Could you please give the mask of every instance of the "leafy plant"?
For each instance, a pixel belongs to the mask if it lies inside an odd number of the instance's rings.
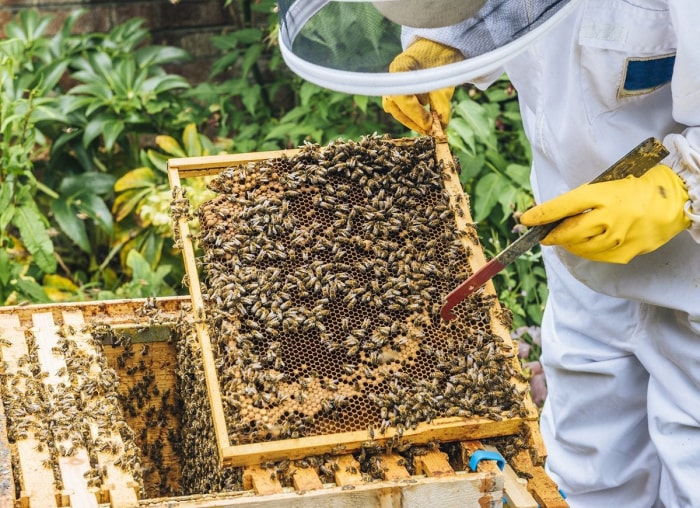
[[[161,296],[172,296],[174,292],[165,279],[171,270],[170,266],[164,265],[153,268],[149,262],[136,250],[131,250],[127,256],[126,264],[130,269],[131,273],[131,277],[129,281],[117,289],[115,296],[122,298],[141,298]],[[112,297],[110,294],[102,293],[100,296],[104,298]]]
[[[53,243],[49,233],[49,221],[37,203],[37,192],[43,192],[51,196],[56,194],[38,181],[34,174],[34,160],[42,155],[41,145],[46,140],[38,126],[42,122],[64,118],[52,97],[45,96],[46,91],[59,79],[63,63],[59,60],[47,62],[46,54],[52,50],[48,41],[39,42],[47,24],[31,11],[19,16],[17,21],[8,23],[4,29],[12,38],[0,42],[0,274],[0,301],[20,300],[47,301],[47,297],[38,281],[42,275],[54,273],[57,268]],[[70,18],[64,27],[73,23]]]
[[[23,10],[4,26],[5,38],[0,41],[0,281],[0,301],[46,301],[49,297],[62,299],[72,292],[75,298],[87,297],[83,289],[98,284],[106,287],[120,283],[119,271],[129,271],[129,265],[109,266],[115,233],[114,222],[110,208],[115,180],[138,159],[144,135],[166,134],[182,128],[188,105],[180,102],[179,91],[190,86],[182,77],[166,73],[162,66],[188,57],[183,49],[147,44],[148,32],[142,26],[143,20],[131,20],[104,34],[73,34],[74,23],[85,11],[74,11],[54,35],[47,35],[52,18],[31,10]],[[102,255],[107,255],[106,262],[97,262]]]
[[[110,236],[113,234],[113,218],[103,196],[110,196],[115,178],[111,175],[92,172],[66,176],[61,182],[58,190],[59,194],[51,203],[50,208],[54,218],[60,227],[76,245],[86,253],[93,254],[93,248],[89,237],[85,219],[91,219],[105,233]]]
[[[210,140],[197,132],[195,124],[190,124],[182,131],[181,142],[168,135],[156,136],[155,141],[160,151],[153,149],[145,149],[140,152],[142,165],[127,172],[115,182],[114,189],[117,194],[112,209],[115,219],[119,224],[115,249],[119,249],[122,262],[128,266],[128,257],[133,249],[137,251],[148,261],[154,271],[163,262],[175,267],[181,266],[181,256],[166,245],[172,238],[170,211],[172,193],[167,180],[167,160],[173,157],[198,157],[222,152]],[[197,207],[206,199],[213,197],[212,193],[206,189],[206,179],[198,178],[184,185],[193,206]],[[173,273],[181,274],[182,270],[173,268]]]
[[[62,106],[66,112],[73,114],[72,118],[79,128],[83,148],[89,147],[97,137],[102,136],[105,149],[111,152],[122,135],[128,130],[131,136],[135,132],[162,132],[165,122],[171,117],[166,113],[176,99],[169,93],[173,90],[188,88],[189,84],[180,76],[166,73],[162,68],[163,64],[187,59],[188,55],[184,50],[174,47],[150,45],[139,47],[149,34],[142,26],[143,20],[133,19],[116,28],[102,40],[111,42],[93,47],[85,54],[71,60],[71,77],[81,83],[71,88],[62,101]],[[134,147],[133,139],[128,143],[122,143],[126,147]],[[67,137],[74,138],[77,134],[73,132]]]
[[[533,204],[529,176],[531,151],[523,130],[515,92],[507,79],[502,78],[484,93],[473,88],[465,87],[457,90],[453,107],[453,115],[448,128],[448,140],[461,166],[460,178],[466,191],[472,198],[471,206],[474,219],[478,224],[479,237],[487,257],[493,257],[523,232],[523,227],[517,221],[517,217]],[[545,274],[539,248],[518,259],[495,277],[494,281],[500,300],[514,314],[514,327],[540,324],[547,291]]]

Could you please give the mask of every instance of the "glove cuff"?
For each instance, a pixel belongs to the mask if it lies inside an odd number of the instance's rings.
[[[694,223],[700,224],[700,213],[696,213],[693,208],[693,204],[691,200],[689,200],[685,203],[684,210],[685,215]]]

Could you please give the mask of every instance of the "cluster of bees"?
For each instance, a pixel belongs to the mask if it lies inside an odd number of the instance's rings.
[[[180,424],[183,431],[181,435],[182,439],[179,451],[182,468],[181,489],[184,494],[199,494],[242,490],[242,473],[240,468],[222,468],[219,461],[219,455],[206,385],[203,381],[205,377],[201,351],[198,339],[191,321],[182,318],[174,325],[177,364],[176,368],[177,380],[177,390],[181,395],[181,405]]]
[[[176,494],[181,492],[179,484],[179,470],[171,471],[174,466],[171,456],[179,453],[180,439],[180,428],[172,422],[179,422],[179,401],[171,388],[162,389],[158,386],[156,369],[161,370],[166,366],[155,364],[151,352],[151,346],[148,342],[134,343],[131,334],[118,331],[107,325],[95,322],[89,329],[93,336],[102,344],[107,344],[106,352],[111,357],[121,381],[117,388],[117,397],[123,414],[134,433],[133,441],[138,450],[141,463],[140,473],[145,497],[151,497]],[[144,306],[145,310],[155,303],[149,300]]]
[[[135,311],[141,325],[134,331],[153,334],[155,330],[168,330],[167,340],[152,342],[135,343],[131,334],[121,333],[108,325],[91,325],[91,332],[101,343],[112,344],[106,348],[106,353],[118,352],[111,360],[123,380],[118,389],[118,398],[127,421],[134,430],[134,440],[140,453],[145,498],[186,495],[242,490],[241,469],[221,468],[209,404],[199,343],[186,307],[176,316],[162,314],[156,299],[150,297]]]
[[[27,353],[18,359],[11,372],[3,372],[3,403],[7,418],[8,439],[12,443],[31,438],[36,440],[36,451],[48,457],[43,462],[44,467],[53,471],[55,490],[64,490],[63,481],[58,458],[73,457],[82,449],[87,451],[91,468],[84,474],[88,487],[99,489],[109,480],[106,464],[97,454],[107,454],[111,464],[128,473],[138,484],[142,481],[140,456],[132,431],[124,419],[117,391],[119,380],[114,370],[109,367],[104,356],[99,354],[101,346],[89,336],[83,340],[93,341],[87,350],[79,347],[73,337],[77,331],[71,326],[63,325],[57,332],[60,337],[52,352],[56,357],[63,358],[66,364],[55,373],[61,381],[54,384],[45,382],[48,375],[40,363],[36,339],[30,330],[26,331]],[[14,468],[13,472],[18,475],[21,468]]]
[[[400,437],[406,429],[445,416],[504,418],[525,415],[524,392],[512,383],[520,374],[512,347],[491,331],[491,315],[496,300],[480,293],[455,308],[460,318],[447,324],[438,317],[444,296],[469,274],[467,240],[474,232],[458,230],[454,216],[463,214],[462,207],[451,205],[443,181],[447,177],[442,163],[436,161],[433,138],[397,141],[374,135],[355,141],[338,141],[324,147],[307,143],[297,155],[228,168],[209,184],[218,196],[198,208],[203,294],[231,442],[235,444],[362,430],[379,437],[391,426]]]
[[[443,416],[505,418],[526,413],[523,394],[511,382],[520,375],[512,349],[490,330],[494,299],[479,293],[455,309],[460,318],[447,324],[438,318],[444,295],[469,274],[468,255],[463,239],[471,233],[457,230],[454,219],[459,209],[451,206],[443,185],[443,167],[436,161],[432,138],[400,142],[372,135],[357,142],[337,142],[325,147],[306,145],[297,156],[231,168],[210,183],[219,196],[198,209],[206,310],[231,441],[241,443],[364,430],[370,439],[357,458],[368,481],[381,476],[377,456],[382,450],[373,440],[391,427],[402,431]],[[158,388],[149,343],[134,344],[129,337],[97,323],[88,327],[97,353],[109,342],[120,352],[112,359],[119,375],[132,379],[124,384],[102,354],[85,355],[70,338],[76,331],[64,325],[55,355],[65,358],[68,384],[48,393],[34,340],[28,331],[29,354],[20,359],[12,375],[5,373],[3,398],[11,443],[33,435],[42,451],[49,450],[57,489],[62,489],[57,457],[72,456],[77,448],[87,449],[92,467],[87,476],[90,486],[100,488],[108,479],[95,454],[109,451],[117,464],[143,486],[145,477],[159,478],[157,487],[141,496],[218,492],[242,489],[240,469],[220,467],[199,345],[190,320],[183,318],[171,323],[176,353],[176,393]],[[324,455],[291,462],[295,467],[315,467],[323,478],[332,482],[333,457]],[[173,464],[162,457],[172,452],[179,457],[181,485],[165,485]],[[394,449],[410,460],[427,448],[396,442]],[[147,301],[141,316],[162,327],[155,301]],[[280,480],[288,481],[289,460],[274,464]],[[92,434],[86,422],[95,422],[100,432]]]
[[[271,477],[278,480],[285,487],[293,487],[293,476],[297,469],[314,468],[324,484],[335,483],[335,475],[343,466],[350,474],[360,474],[363,481],[367,483],[384,480],[385,466],[383,462],[383,454],[388,450],[374,442],[365,442],[358,453],[353,454],[359,468],[353,465],[341,466],[338,459],[343,450],[335,450],[330,453],[305,457],[304,459],[263,462],[260,466],[271,472]],[[470,467],[465,462],[459,441],[446,443],[429,442],[423,445],[418,445],[405,442],[393,447],[390,451],[400,456],[396,464],[405,467],[410,475],[420,474],[415,468],[415,458],[437,450],[446,453],[451,466],[457,471],[467,471]],[[479,441],[485,446],[495,446],[508,462],[521,451],[528,449],[527,438],[527,431],[523,430],[518,434],[483,439]],[[520,471],[517,473],[525,478],[529,478],[529,473]]]

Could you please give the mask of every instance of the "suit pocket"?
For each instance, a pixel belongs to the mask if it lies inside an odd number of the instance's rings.
[[[675,59],[676,39],[665,2],[657,0],[605,0],[605,2],[592,1],[586,5],[578,39],[581,56],[581,84],[582,96],[590,122],[602,114],[642,101],[648,96],[671,82]]]

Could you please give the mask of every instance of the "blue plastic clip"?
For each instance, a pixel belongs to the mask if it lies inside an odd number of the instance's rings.
[[[480,461],[485,460],[495,460],[498,466],[501,471],[505,468],[505,460],[500,453],[495,451],[483,450],[476,450],[471,456],[469,462],[469,466],[472,471],[476,471],[478,465]]]

